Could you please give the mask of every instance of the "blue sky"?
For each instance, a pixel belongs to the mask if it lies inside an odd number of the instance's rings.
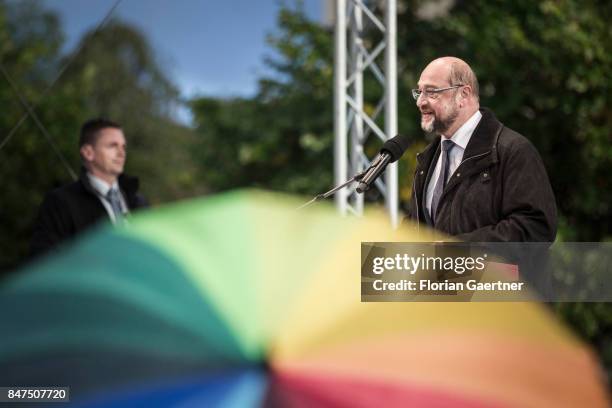
[[[204,95],[225,97],[240,96],[252,96],[256,90],[258,76],[267,71],[263,62],[264,56],[273,53],[266,43],[266,35],[276,30],[276,18],[281,2],[277,0],[122,0],[113,15],[138,27],[146,34],[162,67],[184,96]],[[83,33],[95,27],[111,8],[116,0],[41,0],[45,7],[59,13],[66,36],[65,52],[72,51]],[[305,11],[311,18],[321,21],[323,0],[303,0]],[[293,0],[286,0],[291,5]]]

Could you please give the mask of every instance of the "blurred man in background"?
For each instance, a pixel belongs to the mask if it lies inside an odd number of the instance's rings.
[[[79,143],[82,166],[79,180],[48,193],[41,206],[35,223],[31,246],[31,255],[38,255],[56,247],[60,243],[76,235],[102,220],[108,220],[117,225],[124,224],[129,213],[133,210],[147,206],[146,200],[138,193],[139,179],[122,174],[126,159],[126,140],[120,125],[107,119],[93,119],[84,123],[81,129]]]

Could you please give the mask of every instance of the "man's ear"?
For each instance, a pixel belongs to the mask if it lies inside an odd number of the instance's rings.
[[[464,86],[461,91],[461,94],[463,98],[467,99],[472,95],[472,91],[471,86],[467,85],[468,86]]]
[[[88,144],[84,144],[80,149],[80,154],[84,161],[88,162],[93,161],[95,154],[92,145]]]

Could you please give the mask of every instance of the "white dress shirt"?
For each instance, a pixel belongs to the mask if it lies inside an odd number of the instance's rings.
[[[87,175],[89,179],[90,184],[97,194],[99,199],[106,210],[112,223],[115,224],[116,222],[115,215],[111,204],[106,196],[111,188],[117,189],[120,193],[121,208],[123,215],[129,212],[125,199],[119,188],[117,181],[114,182],[112,186],[108,184],[103,180],[99,178],[88,172]]]
[[[449,157],[448,180],[449,180],[462,161],[465,150],[470,139],[482,116],[482,114],[477,110],[450,138],[455,144],[449,153]],[[426,207],[428,212],[431,213],[431,204],[436,183],[440,175],[442,160],[442,154],[440,154],[433,173],[427,188],[426,201]],[[441,141],[447,140],[446,139],[445,135],[440,135]]]

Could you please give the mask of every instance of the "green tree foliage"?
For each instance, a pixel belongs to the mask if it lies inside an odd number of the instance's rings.
[[[199,148],[194,152],[203,168],[200,174],[204,183],[213,191],[245,186],[256,186],[291,192],[310,194],[327,190],[332,183],[333,153],[333,118],[332,113],[333,99],[331,85],[333,81],[333,38],[328,31],[307,20],[302,9],[293,10],[283,9],[278,17],[279,33],[269,37],[269,41],[276,51],[276,55],[268,59],[268,64],[279,74],[274,78],[265,78],[260,81],[258,94],[252,99],[219,100],[210,98],[197,98],[192,104],[199,140]]]
[[[0,143],[2,143],[25,112],[24,107],[20,104],[18,92],[33,106],[41,122],[46,126],[59,150],[63,152],[71,163],[76,163],[77,157],[73,142],[63,136],[73,132],[72,125],[76,119],[75,110],[79,106],[70,103],[71,96],[67,90],[61,89],[43,99],[42,94],[60,64],[58,52],[63,40],[58,20],[54,15],[40,11],[33,2],[11,3],[0,2],[0,62],[18,91],[14,89],[4,76],[0,76],[0,104],[2,111],[0,118]],[[31,119],[27,119],[0,151],[0,174],[1,184],[0,224],[2,232],[0,236],[0,270],[12,266],[27,252],[30,224],[42,197],[42,193],[58,181],[71,177],[51,149],[44,136]]]

